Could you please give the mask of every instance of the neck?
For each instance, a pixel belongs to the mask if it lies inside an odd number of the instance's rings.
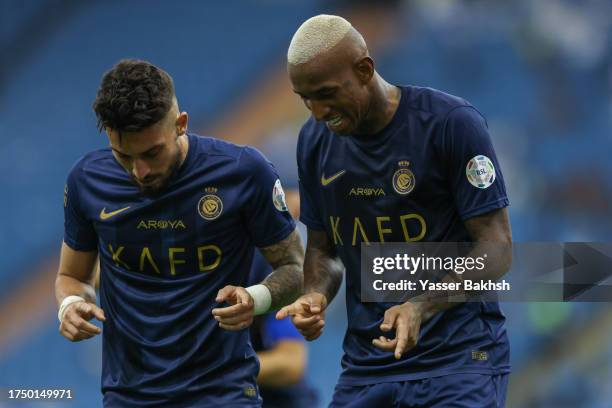
[[[178,138],[177,142],[179,146],[180,156],[179,167],[183,164],[187,156],[188,151],[189,147],[189,141],[186,133],[182,134]]]
[[[378,73],[375,73],[370,91],[371,97],[370,103],[365,118],[356,134],[363,135],[373,135],[379,132],[387,126],[391,121],[398,107],[401,95],[400,88],[386,82]]]

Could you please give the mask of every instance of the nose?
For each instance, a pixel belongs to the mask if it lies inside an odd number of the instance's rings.
[[[146,162],[140,159],[135,159],[133,162],[133,166],[132,171],[134,175],[138,180],[142,181],[151,171],[150,167],[146,164]]]
[[[309,102],[311,112],[315,119],[315,120],[320,121],[324,119],[329,114],[330,110],[330,108],[325,104],[319,101],[311,100],[310,99],[310,104]]]

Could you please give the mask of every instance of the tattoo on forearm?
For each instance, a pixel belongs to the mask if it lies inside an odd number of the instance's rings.
[[[283,306],[292,302],[301,294],[303,285],[303,271],[304,251],[301,242],[300,236],[296,228],[288,237],[276,244],[260,249],[262,253],[275,270],[262,282],[267,286],[270,291],[272,299],[271,309],[276,310]]]

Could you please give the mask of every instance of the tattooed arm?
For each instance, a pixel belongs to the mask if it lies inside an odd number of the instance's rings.
[[[474,258],[487,254],[487,267],[481,271],[475,270],[470,275],[470,279],[477,280],[487,279],[496,280],[509,270],[512,260],[512,236],[507,208],[502,208],[482,215],[476,216],[465,221],[465,226],[475,244],[468,256]],[[380,327],[383,332],[389,332],[395,327],[395,338],[390,339],[385,336],[381,336],[377,339],[373,339],[373,345],[384,351],[394,352],[395,358],[400,359],[404,352],[415,346],[418,340],[421,324],[440,312],[457,306],[460,302],[449,302],[446,298],[441,298],[434,292],[426,292],[402,304],[391,307],[385,312],[383,322]],[[465,279],[465,275],[447,275],[442,282],[455,282]],[[465,296],[473,296],[479,293],[464,292]]]
[[[313,340],[319,337],[322,333],[324,325],[325,309],[335,296],[342,281],[344,266],[336,253],[335,249],[326,232],[309,229],[307,247],[304,268],[304,294],[293,303],[282,308],[277,314],[277,320],[290,316],[294,325],[307,340]]]
[[[302,270],[304,259],[304,252],[299,233],[296,228],[288,237],[276,244],[259,249],[274,270],[262,283],[270,290],[272,301],[271,310],[275,310],[294,301],[300,294],[302,290],[303,276]]]
[[[271,300],[270,310],[275,310],[295,300],[301,292],[303,279],[302,269],[304,257],[303,249],[298,231],[295,229],[289,236],[277,243],[260,249],[263,255],[275,270],[261,283],[269,289]],[[231,285],[227,285],[218,292],[216,299],[218,303],[227,302],[229,306],[212,309],[212,313],[221,328],[228,330],[241,330],[249,326],[253,320],[255,304],[252,295],[244,288]]]

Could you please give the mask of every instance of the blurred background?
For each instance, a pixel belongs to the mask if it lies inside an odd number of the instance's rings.
[[[86,152],[107,145],[106,136],[97,132],[91,106],[102,74],[121,58],[134,57],[148,60],[172,74],[181,108],[190,114],[190,131],[259,147],[277,166],[286,188],[296,188],[295,143],[307,111],[291,90],[284,66],[286,48],[294,31],[305,19],[320,13],[342,14],[364,34],[381,75],[393,83],[434,87],[467,98],[486,116],[510,195],[514,241],[612,241],[612,0],[547,0],[325,1],[303,0],[152,1],[0,0],[0,387],[36,387],[73,388],[76,399],[69,406],[100,406],[100,338],[72,345],[58,334],[53,284],[63,232],[62,200],[65,178],[73,163]],[[503,303],[511,345],[512,373],[508,395],[508,407],[612,407],[612,309],[608,303]],[[327,405],[340,371],[341,342],[347,322],[343,291],[330,307],[325,334],[309,346],[308,379],[318,391],[322,407]]]

